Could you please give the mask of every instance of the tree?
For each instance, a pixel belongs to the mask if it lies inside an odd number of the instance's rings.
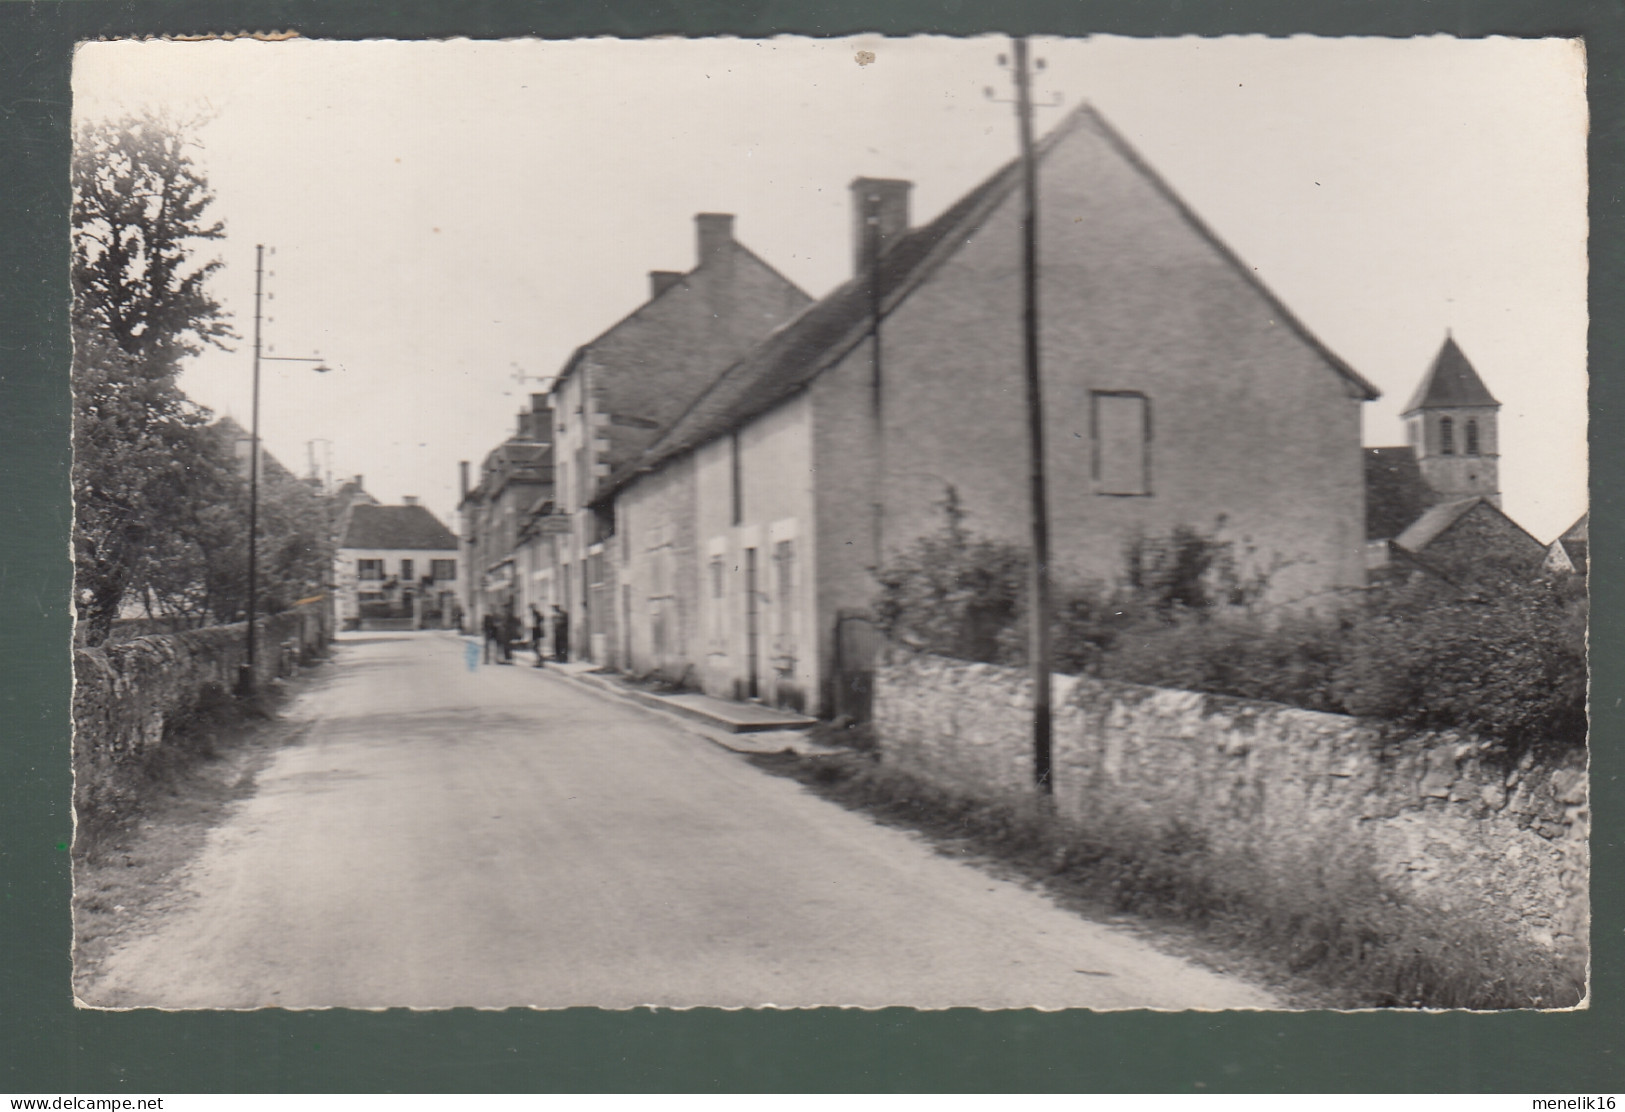
[[[178,530],[218,483],[221,461],[205,433],[206,413],[188,401],[168,376],[147,376],[137,370],[135,358],[81,325],[75,327],[73,374],[74,400],[74,543],[79,609],[90,644],[104,640],[133,583],[138,583],[155,556],[172,545]]]
[[[213,196],[190,158],[183,130],[165,120],[145,115],[81,127],[73,163],[74,411],[75,562],[79,611],[90,644],[104,640],[134,587],[155,567],[174,576],[186,529],[229,481],[231,462],[205,432],[209,414],[186,399],[174,380],[180,360],[208,343],[222,345],[233,335],[223,309],[206,291],[206,281],[221,263],[193,261],[196,242],[222,238],[223,227],[204,216]]]
[[[199,242],[222,239],[225,228],[205,214],[215,198],[188,153],[193,144],[183,127],[165,118],[145,115],[80,126],[72,168],[74,241],[72,270],[76,314],[86,328],[101,334],[134,359],[136,370],[149,377],[173,375],[179,359],[236,337],[225,312],[207,290],[207,280],[222,264],[217,260],[198,263],[194,258]]]

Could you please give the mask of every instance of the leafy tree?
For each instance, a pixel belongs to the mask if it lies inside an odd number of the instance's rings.
[[[204,289],[218,262],[195,263],[196,243],[222,237],[222,227],[204,216],[212,197],[188,153],[188,141],[178,126],[148,115],[85,125],[79,130],[73,166],[74,420],[75,561],[79,611],[89,643],[103,641],[129,598],[142,598],[167,612],[180,593],[173,587],[190,562],[186,530],[230,480],[231,462],[206,431],[208,412],[188,401],[175,382],[179,359],[232,336],[223,310]]]
[[[224,226],[206,215],[214,197],[189,153],[192,143],[183,127],[165,118],[146,115],[83,124],[77,134],[71,177],[73,189],[73,276],[76,315],[86,329],[96,332],[133,358],[135,371],[147,377],[173,376],[180,358],[197,353],[204,344],[222,345],[235,336],[223,309],[207,290],[207,280],[222,264],[218,260],[199,262],[194,259],[200,243],[224,238]]]
[[[135,358],[81,325],[75,329],[73,373],[74,401],[74,546],[80,618],[85,622],[88,643],[104,641],[133,583],[169,549],[177,524],[190,517],[205,488],[213,485],[221,465],[205,432],[206,413],[186,400],[170,376],[147,376],[136,369]]]

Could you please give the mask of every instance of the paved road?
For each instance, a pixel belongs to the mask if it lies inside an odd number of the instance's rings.
[[[311,722],[303,743],[279,751],[248,798],[212,836],[186,878],[195,895],[112,954],[84,997],[91,1005],[177,1008],[718,1005],[1108,1008],[1271,1007],[1267,993],[1153,950],[1139,940],[1059,909],[1039,894],[935,854],[922,841],[824,801],[663,719],[528,667],[464,667],[463,642],[447,633],[343,642],[335,662],[291,711]]]

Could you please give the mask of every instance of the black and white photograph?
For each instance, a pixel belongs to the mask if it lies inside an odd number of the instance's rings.
[[[1577,1009],[1589,1006],[1587,56],[1580,39],[1198,36],[321,40],[273,35],[81,42],[73,64],[73,997],[81,1009],[852,1008],[1224,1011]]]

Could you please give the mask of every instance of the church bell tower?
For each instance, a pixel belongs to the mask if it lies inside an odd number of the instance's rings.
[[[1501,503],[1498,474],[1498,411],[1500,407],[1452,337],[1448,336],[1402,416],[1406,426],[1408,442],[1416,455],[1422,476],[1435,503],[1482,496],[1497,506]]]

